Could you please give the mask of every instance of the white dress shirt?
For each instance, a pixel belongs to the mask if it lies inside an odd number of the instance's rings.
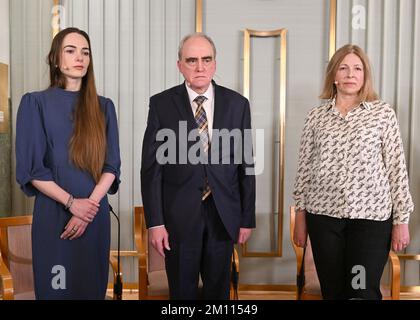
[[[194,117],[197,109],[197,104],[193,102],[196,97],[199,96],[204,96],[208,99],[204,101],[203,105],[204,111],[205,109],[208,125],[209,140],[211,143],[213,125],[214,105],[214,89],[212,84],[209,86],[205,93],[201,94],[197,93],[193,90],[185,83],[189,98],[191,107],[193,112]]]

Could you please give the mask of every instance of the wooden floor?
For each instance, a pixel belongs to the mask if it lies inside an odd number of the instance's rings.
[[[295,293],[290,291],[239,291],[239,300],[295,300]],[[124,290],[123,295],[123,300],[138,300],[138,294],[136,290]],[[420,293],[401,293],[400,300],[420,300]],[[110,289],[108,295],[112,295],[112,291]]]
[[[239,299],[242,300],[295,300],[295,292],[277,291],[248,291],[246,292],[239,292]],[[123,295],[123,300],[138,300],[138,293],[134,290],[124,290]],[[108,296],[112,296],[112,291],[108,289]]]

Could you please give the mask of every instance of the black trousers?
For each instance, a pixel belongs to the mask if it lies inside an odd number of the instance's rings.
[[[189,300],[202,298],[203,299],[210,299],[225,300],[229,299],[230,271],[230,265],[234,242],[233,242],[225,228],[219,216],[211,195],[201,204],[201,223],[191,232],[186,236],[185,240],[179,243],[170,240],[170,251],[165,250],[165,260],[169,286],[170,295],[170,299],[176,299]],[[198,289],[199,279],[200,274],[203,283],[203,287],[200,294]]]
[[[362,219],[340,219],[322,215],[307,213],[306,218],[308,232],[311,242],[315,265],[320,282],[323,299],[360,299],[381,300],[380,283],[384,268],[388,258],[391,243],[392,223],[392,218],[385,221],[377,221]]]

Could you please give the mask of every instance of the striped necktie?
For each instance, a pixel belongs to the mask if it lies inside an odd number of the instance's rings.
[[[204,101],[208,99],[204,96],[197,96],[193,101],[197,104],[197,108],[195,114],[195,120],[197,124],[200,136],[200,139],[203,145],[205,153],[208,154],[209,144],[209,140],[208,123],[206,113],[203,106]],[[211,191],[208,182],[207,177],[206,177],[204,189],[202,195],[202,200],[204,200],[210,195]]]

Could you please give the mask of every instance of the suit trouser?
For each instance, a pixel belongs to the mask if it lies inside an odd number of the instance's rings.
[[[211,194],[201,205],[201,222],[188,234],[186,234],[184,239],[180,244],[170,240],[170,251],[165,250],[165,258],[170,294],[170,299],[196,299],[200,298],[198,287],[200,274],[203,284],[201,298],[206,299],[229,299],[230,262],[233,250],[233,242],[225,228],[219,216]]]
[[[391,218],[385,221],[376,221],[364,219],[340,219],[322,215],[307,213],[306,218],[308,232],[311,242],[315,265],[320,282],[323,299],[366,299],[379,300],[383,298],[380,290],[380,281],[389,253],[391,242],[392,222]]]

